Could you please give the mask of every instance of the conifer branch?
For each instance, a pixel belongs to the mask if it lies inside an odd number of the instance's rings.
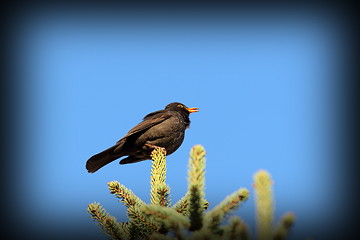
[[[172,207],[174,209],[178,212],[184,215],[184,216],[188,216],[189,214],[189,193],[186,193],[186,195],[182,197],[179,201],[175,203]],[[208,209],[209,203],[205,198],[203,204],[203,209],[206,210]]]
[[[110,191],[110,193],[116,196],[119,200],[121,202],[127,207],[134,206],[140,206],[145,203],[138,197],[129,189],[124,186],[117,181],[110,181],[112,182],[108,182],[108,187]]]
[[[168,235],[161,234],[156,232],[152,233],[149,237],[149,240],[176,240],[179,238],[172,237]]]
[[[259,240],[267,240],[271,239],[272,233],[272,227],[274,215],[273,197],[272,186],[273,183],[270,175],[267,171],[263,170],[259,170],[254,176],[255,201],[256,205],[257,232],[257,236]]]
[[[190,236],[189,235],[189,240],[217,240],[219,239],[219,235],[215,235],[211,230],[212,229],[205,228],[203,228],[197,231],[192,232]]]
[[[128,239],[129,237],[129,230],[126,224],[118,223],[115,217],[109,215],[103,207],[98,203],[94,202],[94,203],[88,205],[88,206],[87,210],[91,217],[100,227],[103,231],[104,232],[112,238],[115,239]]]
[[[198,145],[191,148],[188,175],[188,190],[184,197],[170,207],[170,188],[166,184],[166,151],[161,148],[157,148],[153,151],[151,156],[153,160],[151,175],[150,205],[145,203],[130,190],[116,181],[108,182],[110,193],[117,197],[122,204],[127,207],[129,222],[123,223],[117,222],[115,217],[110,215],[96,202],[88,205],[88,212],[92,218],[107,235],[114,239],[122,239],[183,240],[187,239],[194,240],[213,240],[217,239],[230,240],[250,240],[249,227],[238,217],[230,218],[227,226],[221,225],[226,217],[248,199],[249,191],[243,187],[227,197],[210,211],[204,213],[209,204],[204,198],[205,166],[205,151],[202,146]],[[254,174],[254,183],[256,207],[257,229],[257,236],[259,240],[284,240],[288,237],[289,231],[295,220],[294,216],[291,212],[284,215],[275,229],[273,229],[274,208],[273,204],[272,181],[269,172],[262,170]]]
[[[152,221],[142,212],[140,207],[129,207],[128,210],[128,215],[130,222],[134,228],[134,235],[137,236],[144,238],[148,236],[152,233],[159,230],[161,227],[160,225]]]
[[[201,206],[202,198],[200,189],[195,185],[196,186],[191,186],[190,191],[190,197],[189,211],[189,215],[191,223],[190,229],[188,230],[193,231],[200,229],[202,226],[203,217],[202,214],[203,210]]]
[[[152,162],[151,177],[150,184],[151,182],[150,199],[151,204],[163,206],[170,206],[170,187],[166,183],[166,150],[163,148],[155,148],[151,154]]]
[[[206,159],[205,158],[205,152],[204,148],[200,145],[196,145],[191,149],[190,156],[188,176],[189,188],[188,186],[189,200],[189,215],[191,224],[189,230],[194,231],[200,229],[202,226],[202,213],[204,209],[203,207],[205,202],[204,198],[205,166]]]
[[[168,227],[178,226],[181,225],[185,227],[189,227],[190,225],[188,218],[177,212],[173,209],[161,206],[146,204],[146,205],[142,206],[141,210],[143,211],[145,215],[154,220],[162,223]]]
[[[171,207],[179,213],[183,214],[184,216],[188,216],[188,212],[189,198],[189,194],[187,194],[184,196],[177,202]]]
[[[184,239],[184,228],[188,228],[190,225],[189,219],[181,214],[177,212],[174,209],[166,207],[154,205],[144,205],[141,210],[143,211],[145,215],[151,219],[152,221],[157,222],[167,230],[172,229],[173,232],[178,239]]]
[[[127,211],[130,222],[136,227],[134,232],[142,236],[146,236],[156,230],[158,226],[147,219],[140,210],[142,205],[146,204],[130,190],[123,185],[116,181],[111,181],[113,182],[108,182],[108,186],[111,194],[115,195],[119,200],[121,202],[128,208]]]
[[[247,225],[237,216],[230,219],[229,218],[229,223],[227,226],[223,227],[223,239],[230,240],[249,240],[250,238],[249,230]]]
[[[282,217],[277,228],[276,229],[274,235],[274,240],[282,240],[286,239],[289,233],[290,228],[292,227],[295,221],[295,217],[293,213],[287,213],[282,216]]]
[[[226,216],[228,214],[232,211],[236,210],[239,207],[241,203],[246,201],[248,199],[249,195],[249,191],[245,188],[241,188],[227,197],[213,209],[205,214],[204,219],[205,219],[204,226],[205,227],[212,229],[215,231],[219,228],[218,227],[222,222]]]

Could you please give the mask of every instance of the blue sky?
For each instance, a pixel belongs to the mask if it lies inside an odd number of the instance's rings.
[[[258,169],[267,169],[273,177],[277,220],[284,212],[291,211],[298,217],[293,233],[300,233],[307,237],[318,237],[320,229],[332,223],[331,219],[339,213],[333,208],[341,202],[332,196],[334,186],[341,184],[341,163],[334,158],[336,154],[336,134],[338,121],[334,106],[337,100],[337,79],[341,74],[341,38],[335,19],[328,15],[317,12],[303,11],[264,14],[256,11],[237,14],[160,16],[128,14],[84,14],[46,13],[27,16],[17,31],[17,40],[20,78],[23,83],[23,126],[26,145],[19,173],[14,179],[27,188],[25,205],[18,195],[18,212],[22,214],[24,224],[30,224],[31,231],[40,231],[44,226],[59,238],[85,232],[101,238],[102,234],[86,213],[87,204],[96,201],[120,220],[125,220],[125,210],[107,190],[107,182],[116,180],[125,185],[145,201],[149,201],[150,161],[121,166],[115,161],[93,174],[86,173],[85,162],[89,157],[111,146],[148,113],[162,109],[170,102],[179,101],[190,107],[200,107],[200,112],[191,115],[191,126],[180,149],[168,158],[168,183],[170,187],[173,204],[187,191],[186,173],[190,148],[196,144],[202,144],[207,151],[206,196],[211,208],[240,187],[247,187],[253,194],[252,177]],[[250,198],[237,213],[252,226],[255,218],[254,199],[252,194]]]

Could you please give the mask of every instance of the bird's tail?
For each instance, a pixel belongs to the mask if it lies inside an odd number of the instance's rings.
[[[119,145],[115,145],[93,156],[89,159],[87,160],[86,164],[86,168],[90,174],[95,172],[102,167],[111,162],[122,156],[113,152],[118,146]]]

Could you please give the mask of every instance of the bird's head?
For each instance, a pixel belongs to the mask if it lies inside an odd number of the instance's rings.
[[[184,105],[184,104],[178,102],[174,102],[169,104],[165,107],[165,110],[179,111],[188,113],[188,114],[196,112],[200,111],[199,110],[198,108],[189,108]]]

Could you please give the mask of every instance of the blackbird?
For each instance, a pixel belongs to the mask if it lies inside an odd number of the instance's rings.
[[[91,157],[86,163],[86,168],[89,173],[93,173],[107,164],[123,156],[128,156],[120,161],[120,164],[125,164],[138,162],[150,159],[150,155],[153,149],[158,147],[162,147],[166,149],[167,155],[171,154],[177,150],[183,142],[185,130],[189,127],[190,123],[189,114],[194,112],[198,112],[198,108],[188,108],[183,103],[174,102],[167,105],[164,110],[155,111],[145,116],[141,122],[133,128],[113,146]]]

